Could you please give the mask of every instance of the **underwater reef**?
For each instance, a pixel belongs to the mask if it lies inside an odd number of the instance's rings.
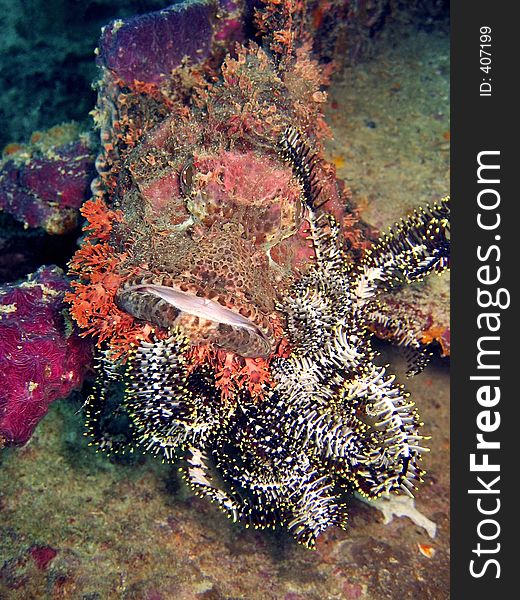
[[[184,458],[186,479],[197,493],[214,501],[234,520],[259,528],[286,526],[301,543],[313,548],[318,535],[332,525],[346,526],[345,494],[354,490],[373,499],[396,489],[411,495],[424,475],[419,463],[424,447],[417,410],[393,375],[374,364],[371,327],[409,350],[410,372],[419,372],[426,363],[426,346],[412,318],[384,305],[383,294],[449,268],[449,199],[418,210],[377,239],[358,217],[348,192],[323,154],[323,142],[330,134],[322,112],[331,70],[312,56],[311,37],[296,38],[309,16],[305,5],[268,3],[256,16],[259,32],[265,32],[263,44],[236,45],[219,68],[204,63],[211,29],[207,3],[181,5],[126,22],[116,22],[103,29],[99,52],[98,102],[93,116],[101,134],[102,149],[96,161],[98,176],[92,187],[94,195],[81,209],[87,220],[83,244],[71,261],[72,291],[66,296],[73,319],[97,342],[97,383],[86,405],[87,429],[98,447],[109,452],[150,451],[169,461]],[[183,30],[184,18],[197,22],[199,60],[182,62],[174,52],[166,59],[141,42],[160,35],[167,45],[172,31]]]
[[[23,223],[25,227],[40,228],[51,234],[60,235],[73,231],[78,225],[79,209],[90,194],[90,184],[94,176],[94,151],[89,145],[88,135],[81,135],[76,125],[72,123],[54,127],[44,132],[36,132],[32,135],[30,144],[11,144],[6,147],[3,159],[0,163],[0,209],[10,214]]]
[[[341,24],[356,22],[345,3],[178,2],[158,12],[110,22],[103,29],[97,52],[97,105],[92,112],[99,140],[66,125],[5,148],[0,181],[2,208],[24,224],[53,236],[78,235],[79,247],[69,264],[69,280],[51,267],[2,287],[2,325],[24,342],[20,357],[6,349],[3,358],[14,370],[8,377],[21,383],[0,400],[0,434],[3,445],[24,444],[52,402],[78,388],[92,364],[96,376],[81,406],[90,443],[109,453],[111,462],[133,464],[148,452],[177,465],[192,489],[224,510],[232,520],[254,528],[287,528],[304,546],[315,547],[334,525],[346,528],[354,491],[371,499],[399,489],[410,496],[423,478],[424,435],[416,407],[389,367],[379,365],[373,336],[387,339],[406,351],[409,375],[424,369],[435,342],[446,356],[450,352],[444,304],[427,301],[417,282],[449,267],[449,199],[440,199],[412,212],[382,235],[365,220],[352,192],[337,175],[338,161],[328,155],[330,129],[324,115],[334,58],[340,52],[342,27],[335,28],[329,17],[341,15]],[[57,544],[40,542],[28,553],[41,572],[63,563]],[[361,597],[363,586],[344,582],[345,597]],[[364,14],[377,32],[386,11]],[[16,567],[6,564],[0,581],[17,581]],[[24,372],[22,355],[37,365],[36,371]],[[429,545],[423,544],[422,555],[433,554]],[[83,235],[76,228],[83,217]]]

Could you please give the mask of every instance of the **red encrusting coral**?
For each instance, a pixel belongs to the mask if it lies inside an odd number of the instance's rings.
[[[42,267],[22,283],[3,285],[0,290],[0,445],[23,444],[28,440],[40,419],[45,415],[51,402],[67,396],[71,391],[80,387],[91,360],[91,341],[82,339],[66,316],[63,298],[69,287],[68,280],[57,267]]]

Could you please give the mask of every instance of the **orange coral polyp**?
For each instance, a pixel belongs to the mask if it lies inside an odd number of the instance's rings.
[[[121,222],[123,218],[122,212],[109,209],[106,204],[102,199],[94,197],[94,198],[85,202],[80,211],[83,216],[87,219],[88,223],[83,230],[88,232],[87,239],[91,239],[96,238],[101,241],[108,240],[114,222]]]

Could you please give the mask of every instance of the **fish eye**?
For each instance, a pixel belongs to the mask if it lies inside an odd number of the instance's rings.
[[[193,160],[191,157],[184,165],[181,170],[179,176],[179,180],[180,190],[183,195],[189,195],[192,187],[194,170]]]

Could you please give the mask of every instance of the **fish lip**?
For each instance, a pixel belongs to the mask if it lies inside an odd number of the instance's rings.
[[[120,293],[137,292],[152,294],[165,301],[182,313],[193,315],[216,323],[249,330],[263,342],[266,350],[265,355],[270,355],[273,345],[267,334],[250,319],[231,309],[227,308],[219,303],[204,296],[199,296],[194,293],[180,290],[174,286],[145,281],[128,285],[121,288]]]
[[[244,327],[264,337],[263,332],[251,321],[238,313],[224,307],[220,304],[210,299],[187,292],[181,291],[169,286],[154,284],[138,284],[125,289],[125,291],[134,291],[154,294],[184,312],[197,316],[201,316],[209,320],[219,323],[227,324],[239,327]],[[210,318],[213,316],[217,317],[219,315],[223,318]]]

